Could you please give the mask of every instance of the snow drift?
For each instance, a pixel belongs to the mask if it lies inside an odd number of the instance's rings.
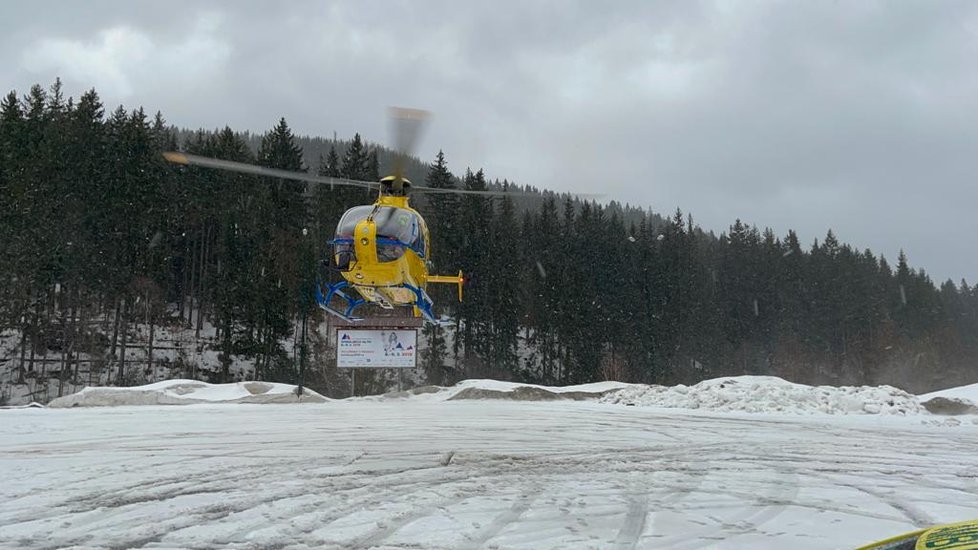
[[[924,406],[930,413],[944,415],[978,414],[978,383],[965,386],[955,387],[918,396]]]
[[[692,386],[663,386],[606,382],[576,386],[558,387],[539,386],[486,380],[468,380],[450,388],[426,388],[415,396],[438,400],[497,399],[526,401],[567,399],[596,401],[601,403],[728,412],[849,415],[854,414],[910,415],[926,412],[916,396],[891,386],[868,386],[852,387],[810,386],[794,383],[772,376],[736,376],[707,380]]]
[[[433,386],[424,386],[405,391],[389,393],[382,396],[365,399],[389,399],[419,397],[440,401],[451,400],[469,400],[490,399],[519,401],[594,400],[607,393],[632,386],[632,384],[617,382],[604,382],[567,386],[547,386],[500,381],[488,379],[472,379],[463,381],[451,387]]]
[[[176,379],[135,387],[88,387],[77,393],[55,399],[48,406],[54,408],[145,405],[182,405],[200,403],[276,403],[325,402],[326,398],[311,390],[304,388],[301,400],[296,394],[296,386],[285,384],[262,382],[242,382],[226,384],[211,384],[194,380]]]
[[[978,384],[916,396],[891,386],[811,386],[794,383],[772,376],[735,376],[707,380],[691,386],[665,386],[604,382],[572,386],[555,387],[480,379],[463,381],[451,387],[425,386],[378,396],[361,397],[354,400],[385,401],[405,399],[436,401],[490,400],[531,401],[571,400],[634,406],[700,410],[704,411],[807,415],[814,414],[847,415],[978,415]],[[306,388],[301,400],[296,396],[296,386],[264,382],[243,382],[219,385],[190,380],[172,380],[136,387],[89,387],[75,394],[56,399],[50,403],[50,407],[147,405],[168,405],[202,403],[287,403],[328,401],[321,395]]]
[[[919,414],[924,410],[916,396],[891,386],[811,386],[794,383],[772,376],[740,376],[718,378],[704,381],[692,386],[635,386],[602,396],[601,402],[619,404],[732,412],[807,414],[881,414],[898,415]]]
[[[958,399],[970,401],[972,403],[978,404],[978,383],[969,385],[951,388],[933,392],[919,396],[922,401],[926,401],[935,397],[942,397],[950,399]]]

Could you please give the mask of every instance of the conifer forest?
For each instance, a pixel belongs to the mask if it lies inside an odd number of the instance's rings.
[[[452,326],[423,328],[420,367],[412,383],[450,384],[461,379],[483,377],[557,385],[609,380],[664,384],[691,383],[723,375],[762,374],[808,384],[855,385],[890,384],[914,393],[978,381],[978,288],[967,281],[936,281],[902,254],[892,259],[847,245],[830,230],[812,243],[756,226],[765,220],[735,220],[721,233],[698,227],[693,215],[666,206],[662,211],[541,190],[474,167],[457,167],[441,152],[433,159],[412,160],[407,177],[431,187],[507,190],[498,196],[416,195],[411,200],[430,226],[433,272],[466,274],[465,300],[459,303],[451,286],[432,290],[438,314],[452,318]],[[314,305],[314,284],[331,274],[322,265],[338,219],[347,208],[373,201],[367,192],[166,164],[160,152],[170,150],[371,182],[390,169],[392,152],[357,135],[348,140],[296,136],[283,118],[259,136],[231,128],[191,131],[170,127],[162,114],[104,106],[95,90],[70,99],[56,83],[6,95],[0,103],[0,339],[0,373],[8,384],[57,381],[55,387],[76,388],[94,380],[123,386],[150,382],[161,374],[222,382],[245,378],[304,384],[327,395],[349,393],[330,361],[327,316]],[[177,330],[197,334],[199,345],[216,354],[219,364],[211,369],[158,354],[167,345],[159,335]],[[360,393],[391,389],[379,375],[362,379]],[[126,359],[134,345],[143,350],[139,360]]]

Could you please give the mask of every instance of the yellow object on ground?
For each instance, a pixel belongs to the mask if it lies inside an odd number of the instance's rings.
[[[916,531],[874,543],[859,548],[856,550],[978,550],[978,519],[932,527]]]

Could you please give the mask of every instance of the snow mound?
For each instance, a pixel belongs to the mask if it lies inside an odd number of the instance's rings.
[[[508,391],[474,387],[464,388],[451,396],[448,400],[481,399],[501,399],[519,401],[587,400],[592,400],[607,392],[617,390],[611,389],[601,392],[571,391],[551,391],[558,388],[545,389],[541,387],[527,386],[520,386]]]
[[[965,400],[974,404],[978,404],[978,383],[969,385],[951,388],[920,395],[919,398],[922,402],[930,400],[937,397],[941,397],[949,399]]]
[[[933,414],[942,415],[953,415],[978,414],[978,384],[972,384],[928,393],[919,396],[918,398],[926,409]]]
[[[632,385],[618,382],[602,382],[589,384],[566,386],[546,386],[527,384],[523,384],[484,379],[475,379],[461,382],[455,386],[449,400],[480,399],[501,399],[521,401],[584,400],[591,400],[596,399],[609,392],[619,390]]]
[[[42,408],[46,407],[42,404],[34,401],[30,401],[32,402],[26,404],[20,405],[14,405],[0,406],[0,409],[21,409]]]
[[[482,379],[465,380],[451,387],[425,386],[379,396],[359,398],[371,400],[412,399],[435,401],[474,400],[552,401],[561,400],[588,400],[602,403],[726,412],[789,414],[874,415],[907,415],[930,414],[946,416],[978,415],[978,384],[936,392],[918,397],[891,386],[811,386],[790,382],[774,376],[739,376],[710,379],[691,386],[666,386],[604,382],[572,386],[546,386]],[[973,401],[954,396],[973,396]]]
[[[617,382],[601,382],[577,385],[563,386],[548,386],[500,381],[488,379],[473,379],[460,382],[453,388],[474,388],[504,392],[511,392],[521,388],[535,388],[545,390],[552,393],[566,393],[573,392],[599,394],[611,390],[616,390],[634,386],[632,384]]]
[[[891,386],[864,386],[854,387],[810,386],[793,383],[773,376],[738,376],[707,380],[692,386],[631,386],[602,396],[599,401],[604,403],[731,412],[807,414],[862,414],[903,415],[918,414],[924,411],[916,396]]]
[[[477,379],[463,381],[451,387],[426,386],[384,395],[378,399],[424,399],[438,401],[465,400],[503,400],[526,401],[587,400],[603,403],[727,412],[850,415],[854,414],[909,415],[927,413],[916,396],[891,386],[864,386],[854,387],[810,386],[794,383],[772,376],[738,376],[707,380],[692,386],[664,386],[605,382],[573,386],[556,387]]]
[[[452,387],[432,386],[423,386],[409,390],[385,394],[381,399],[421,398],[438,401],[461,400],[495,399],[525,401],[578,400],[594,400],[608,392],[633,386],[622,382],[605,382],[568,386],[546,386],[508,382],[486,379],[473,379],[462,381]]]
[[[285,384],[262,382],[243,382],[224,384],[213,384],[192,380],[178,379],[159,382],[142,386],[130,387],[87,387],[77,393],[55,399],[48,404],[52,408],[148,405],[180,405],[200,403],[296,403],[301,401],[296,394],[296,386]],[[326,398],[311,390],[304,388],[301,402],[325,402]]]
[[[936,396],[925,401],[921,404],[932,414],[950,416],[973,414],[978,414],[978,406],[966,399],[947,398],[940,396]]]

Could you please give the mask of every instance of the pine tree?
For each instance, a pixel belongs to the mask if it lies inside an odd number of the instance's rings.
[[[272,380],[293,382],[297,373],[279,348],[278,341],[289,334],[297,312],[307,311],[312,298],[307,279],[312,268],[308,251],[312,244],[309,235],[304,183],[264,178],[271,192],[268,202],[268,220],[263,230],[268,235],[258,252],[259,260],[257,264],[258,294],[261,298],[260,341],[262,346],[260,366]],[[263,138],[257,161],[263,165],[284,170],[304,171],[301,149],[296,145],[294,137],[283,117],[276,127]]]
[[[562,297],[560,272],[562,255],[557,205],[554,197],[548,197],[543,203],[538,214],[524,224],[524,235],[529,237],[524,252],[524,263],[528,268],[526,283],[528,298],[527,303],[526,322],[531,329],[530,342],[539,357],[539,370],[537,374],[544,383],[556,383],[561,359],[558,332],[559,309]],[[531,369],[537,365],[531,364]]]
[[[22,270],[25,266],[22,257],[28,244],[25,238],[26,220],[22,215],[28,199],[23,154],[26,150],[26,130],[24,116],[20,103],[15,92],[11,92],[0,103],[0,199],[3,206],[0,210],[0,233],[9,236],[0,242],[0,293],[1,307],[0,328],[18,326],[23,330],[27,329],[20,324],[26,310],[29,279],[25,277]]]
[[[504,195],[499,202],[498,211],[491,222],[488,264],[489,270],[494,276],[490,281],[490,297],[489,312],[491,321],[492,345],[489,359],[493,367],[515,374],[518,368],[518,336],[522,314],[519,300],[523,265],[520,261],[518,229],[515,214],[515,208],[512,198],[508,195]],[[504,183],[502,188],[504,192],[509,192],[509,185]]]
[[[466,369],[483,368],[490,353],[491,330],[489,326],[488,306],[491,299],[491,281],[495,274],[491,273],[488,261],[491,235],[489,229],[491,222],[492,209],[490,201],[481,195],[466,195],[462,201],[459,219],[459,233],[460,237],[459,264],[466,274],[466,299],[459,305],[457,321],[461,324],[461,329],[456,338],[456,346],[461,344],[465,351]],[[483,170],[473,173],[468,169],[464,181],[464,188],[469,190],[486,191],[487,187]],[[476,374],[468,371],[469,376]]]
[[[340,169],[342,177],[353,180],[366,181],[374,181],[377,179],[372,177],[370,164],[369,153],[361,138],[359,133],[357,133],[343,158]]]
[[[216,203],[225,205],[210,218],[214,228],[214,283],[212,287],[215,323],[219,327],[222,370],[221,377],[224,382],[232,380],[230,369],[233,354],[251,351],[257,346],[251,337],[257,317],[254,304],[260,301],[251,274],[258,259],[260,230],[256,223],[259,213],[255,203],[263,195],[254,177],[238,174],[222,174],[220,183],[216,183]],[[211,154],[218,158],[242,162],[253,162],[254,158],[246,143],[227,126],[210,141]]]
[[[378,180],[375,167],[371,165],[368,151],[358,132],[343,156],[339,166],[339,172],[341,177],[352,180],[374,182]],[[335,195],[342,211],[370,200],[374,198],[362,190],[351,187],[336,188]]]
[[[425,213],[425,219],[428,226],[431,242],[427,252],[431,268],[436,272],[450,272],[457,268],[458,235],[455,229],[460,214],[457,194],[434,194],[428,198],[429,207]],[[444,383],[447,370],[445,364],[448,350],[442,328],[434,325],[428,325],[423,329],[428,345],[424,362],[429,381],[433,383]],[[428,186],[443,189],[454,188],[454,178],[448,170],[443,152],[439,151],[435,163],[430,166],[426,181]],[[433,286],[428,288],[438,308],[442,310],[449,309],[454,302],[453,296],[440,286]]]
[[[455,271],[460,267],[457,257],[460,237],[459,233],[460,201],[458,195],[451,193],[435,193],[427,197],[430,208],[425,211],[425,218],[431,232],[431,257],[436,270],[443,272]],[[427,186],[439,189],[455,189],[454,176],[449,172],[443,151],[439,151],[434,162],[430,167],[426,179]]]
[[[332,239],[335,227],[343,213],[349,206],[344,199],[344,194],[349,195],[352,191],[343,186],[331,185],[317,185],[313,190],[314,202],[313,224],[317,237],[317,242],[324,243]],[[327,155],[320,155],[317,175],[336,178],[342,177],[340,162],[335,147],[331,146]]]
[[[335,148],[331,146],[328,155],[325,159],[325,163],[322,167],[320,175],[323,175],[333,177],[341,177],[340,162],[337,154]]]

